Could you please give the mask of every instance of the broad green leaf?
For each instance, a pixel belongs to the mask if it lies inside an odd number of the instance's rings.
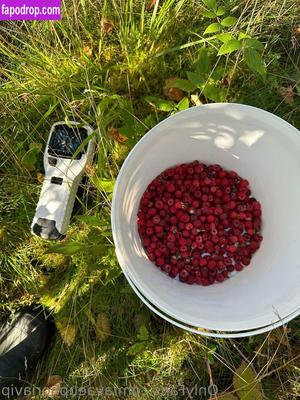
[[[134,136],[136,132],[135,126],[133,123],[132,125],[128,125],[118,128],[118,132],[122,135],[127,136],[125,137],[130,137]]]
[[[215,11],[217,8],[216,0],[203,0],[203,3],[211,10]]]
[[[73,241],[71,242],[67,242],[55,245],[50,247],[45,253],[47,254],[51,253],[55,253],[67,255],[73,255],[83,251],[87,248],[84,244]]]
[[[144,125],[149,129],[155,126],[157,122],[155,118],[152,114],[150,114],[144,118],[143,121],[143,125]]]
[[[264,62],[260,54],[255,50],[251,48],[248,48],[244,49],[244,60],[250,69],[258,73],[263,76],[266,74],[266,67]]]
[[[254,371],[251,365],[248,365],[244,360],[238,369],[237,369],[233,379],[233,384],[238,396],[240,400],[263,400],[262,388],[260,382],[256,380],[256,376]]]
[[[112,193],[114,189],[115,182],[114,178],[113,180],[97,179],[98,180],[93,180],[93,181],[99,189],[108,193]]]
[[[252,37],[244,32],[240,32],[238,37],[238,41],[239,40],[247,38],[251,38]]]
[[[300,85],[296,85],[296,90],[299,95],[300,95]]]
[[[221,6],[219,7],[218,8],[216,12],[216,15],[219,16],[221,16],[225,14],[225,8]]]
[[[179,79],[174,79],[171,84],[172,86],[173,87],[178,88],[186,92],[195,91],[193,90],[197,89],[197,85],[186,79],[181,79],[177,78]],[[168,85],[167,86],[168,88]]]
[[[95,256],[103,257],[103,256],[107,255],[108,247],[103,245],[94,245],[92,246],[86,247],[89,253]]]
[[[208,74],[211,72],[212,68],[212,61],[208,51],[207,48],[203,47],[198,51],[197,59],[194,65],[195,69],[195,73],[196,72],[200,74]]]
[[[229,54],[237,50],[241,49],[242,45],[242,43],[236,39],[232,39],[222,45],[218,52],[218,55],[222,55]]]
[[[105,284],[108,284],[113,281],[121,275],[122,275],[122,270],[119,268],[110,268],[110,269],[106,271],[106,275]]]
[[[187,71],[187,76],[190,82],[191,82],[198,87],[202,84],[204,80],[202,76],[198,73],[193,72],[189,71]]]
[[[108,231],[101,231],[101,235],[105,237],[112,237],[112,231],[110,230],[106,230]]]
[[[136,144],[138,141],[138,139],[129,138],[129,139],[124,142],[124,144],[130,148],[133,148]]]
[[[147,96],[146,99],[149,103],[159,110],[165,112],[169,112],[175,109],[176,108],[176,104],[172,101],[170,101],[154,97],[155,96]]]
[[[27,169],[31,171],[35,169],[36,164],[38,160],[38,155],[40,154],[42,147],[42,145],[43,144],[34,142],[30,144],[29,149],[22,157],[21,160],[23,164]]]
[[[204,34],[208,34],[213,33],[220,31],[221,27],[222,26],[218,23],[213,23],[211,24],[205,29]]]
[[[212,84],[207,84],[204,88],[202,92],[207,98],[215,102],[223,102],[225,98],[226,94],[226,90]]]
[[[142,324],[139,329],[139,332],[137,336],[140,341],[145,341],[149,339],[149,333],[145,325],[146,324]]]
[[[233,25],[237,22],[237,18],[230,16],[225,18],[221,21],[221,25],[224,27],[229,27]]]
[[[108,225],[107,221],[101,219],[100,216],[92,215],[78,215],[80,216],[76,216],[76,219],[85,223],[88,225],[95,227],[101,227],[106,226]]]
[[[130,347],[127,352],[128,355],[133,355],[133,356],[138,354],[142,352],[146,348],[147,344],[145,341],[141,341],[143,342],[138,342],[134,344],[131,346]]]
[[[219,80],[222,78],[223,78],[225,71],[225,67],[220,65],[221,66],[217,66],[212,72],[211,77],[214,81],[218,81]]]
[[[243,44],[245,48],[251,48],[255,49],[259,51],[263,51],[264,49],[264,45],[258,40],[254,38],[246,38],[243,40]]]
[[[203,12],[203,16],[204,16],[211,19],[216,17],[216,14],[212,11],[204,10]]]
[[[228,41],[233,39],[233,36],[229,33],[223,32],[225,33],[221,33],[217,35],[216,34],[217,39],[218,39],[224,43],[228,42]]]
[[[178,103],[177,107],[179,111],[181,111],[189,108],[189,99],[186,97],[185,97]]]

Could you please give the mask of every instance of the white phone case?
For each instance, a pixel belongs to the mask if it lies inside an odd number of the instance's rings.
[[[80,159],[72,158],[59,158],[48,153],[50,139],[54,130],[57,125],[66,125],[66,122],[57,122],[52,126],[44,155],[44,159],[45,177],[31,228],[32,233],[45,239],[55,240],[63,237],[66,233],[70,220],[78,187],[81,181],[85,168],[88,163],[92,163],[95,149],[95,141],[93,137],[88,143],[86,149],[82,154]],[[85,125],[81,127],[86,129],[89,136],[94,130],[89,126]],[[71,125],[80,125],[76,122],[70,122]]]

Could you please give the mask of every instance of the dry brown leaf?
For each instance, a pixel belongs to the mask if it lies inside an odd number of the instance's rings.
[[[288,87],[278,87],[277,91],[278,93],[282,98],[285,103],[289,105],[292,105],[294,100],[294,93],[293,88],[290,84]]]
[[[123,144],[128,138],[124,135],[121,134],[117,129],[113,128],[111,128],[109,132],[110,137],[118,142],[118,143]]]
[[[281,344],[288,347],[290,345],[288,337],[288,335],[291,331],[291,329],[289,328],[285,328],[285,331],[284,331],[280,329],[276,329],[271,332],[269,338],[269,342],[270,344],[275,343],[276,345]]]
[[[111,33],[113,29],[114,26],[112,21],[108,19],[104,18],[101,21],[101,28],[103,33]]]
[[[95,165],[91,164],[92,163],[87,163],[85,167],[85,172],[90,175],[95,175],[96,173],[96,169]]]
[[[184,97],[184,94],[182,90],[178,88],[172,87],[172,82],[176,80],[178,78],[170,78],[166,80],[165,81],[165,85],[163,89],[163,92],[166,98],[170,99],[170,100],[178,102],[179,101]]]
[[[57,324],[56,324],[63,341],[66,345],[70,347],[74,342],[76,335],[76,327],[64,321],[58,321]]]
[[[208,329],[199,327],[195,329],[199,330],[197,331],[204,332],[208,332],[206,333],[212,332]]]
[[[62,384],[63,380],[61,376],[57,375],[52,375],[48,377],[48,378],[44,388],[43,391],[44,396],[52,398],[56,398],[59,397]]]
[[[151,10],[155,7],[156,3],[160,0],[149,0],[146,5],[146,6],[147,11],[153,11]]]
[[[225,87],[229,87],[231,84],[231,77],[229,76],[225,76],[222,81],[222,83]]]
[[[96,339],[101,342],[103,342],[107,340],[111,334],[111,329],[109,320],[106,314],[104,313],[100,313],[97,317],[95,329],[96,335]]]
[[[294,28],[292,32],[292,35],[296,37],[300,37],[300,26],[298,26]]]
[[[44,180],[44,174],[40,172],[37,172],[37,179],[38,183],[43,184]]]
[[[91,57],[93,52],[92,47],[88,44],[84,44],[83,49],[83,54],[84,52],[87,56]]]

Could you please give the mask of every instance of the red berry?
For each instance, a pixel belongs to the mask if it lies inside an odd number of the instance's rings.
[[[167,191],[171,193],[175,192],[176,188],[174,184],[170,183],[168,183],[166,187]]]
[[[246,266],[250,264],[253,253],[259,249],[262,237],[259,233],[262,225],[261,218],[261,205],[251,194],[248,181],[242,178],[234,171],[226,171],[216,164],[207,166],[195,161],[188,164],[183,164],[172,167],[164,171],[150,183],[141,200],[137,216],[137,228],[148,258],[173,278],[179,275],[181,281],[190,284],[196,283],[205,286],[225,280],[233,270],[240,271]]]

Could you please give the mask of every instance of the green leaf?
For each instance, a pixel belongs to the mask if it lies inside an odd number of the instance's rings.
[[[27,169],[31,171],[35,169],[36,163],[37,163],[39,154],[41,153],[42,145],[41,143],[32,142],[29,147],[29,150],[22,156],[21,160],[23,164]]]
[[[238,41],[239,40],[247,38],[251,38],[252,37],[244,32],[240,32],[238,37]]]
[[[223,42],[224,43],[228,42],[228,41],[233,39],[233,36],[229,33],[223,32],[225,33],[221,33],[217,35],[216,34],[217,39]]]
[[[244,60],[250,69],[258,73],[263,76],[266,74],[266,67],[264,62],[260,54],[255,50],[251,48],[248,48],[244,49]]]
[[[239,396],[240,400],[263,400],[262,388],[260,382],[256,380],[256,376],[254,371],[251,365],[248,365],[244,360],[238,369],[237,369],[233,379],[233,384],[238,396]]]
[[[106,255],[107,255],[108,249],[108,247],[106,246],[97,244],[92,246],[86,247],[88,251],[88,253],[93,255],[96,256],[102,257]]]
[[[197,89],[197,85],[196,85],[190,81],[185,79],[174,79],[170,84],[171,86],[169,87],[173,87],[178,88],[186,92],[195,91],[193,90]],[[167,86],[168,88],[168,85]]]
[[[187,71],[186,73],[189,80],[191,82],[198,88],[205,80],[203,78],[199,73],[191,72],[192,71]]]
[[[203,47],[198,51],[197,59],[194,65],[195,69],[195,73],[196,72],[200,74],[208,74],[211,72],[212,68],[212,61],[208,51],[207,48]]]
[[[229,54],[237,50],[241,49],[242,45],[242,43],[236,39],[232,39],[222,45],[218,52],[218,55],[222,55]]]
[[[106,271],[106,273],[105,284],[109,284],[121,275],[122,275],[122,270],[119,268],[114,268]]]
[[[176,109],[176,104],[172,101],[170,101],[162,99],[157,98],[153,96],[147,96],[146,99],[149,103],[157,109],[164,112],[169,112],[175,109]]]
[[[220,31],[221,27],[222,26],[218,23],[213,23],[209,25],[208,26],[205,30],[204,32],[204,36],[206,34],[214,33]]]
[[[146,324],[142,324],[139,329],[139,332],[137,336],[140,342],[141,341],[145,341],[149,339],[149,333],[145,325]]]
[[[221,25],[224,27],[229,27],[233,25],[237,22],[237,18],[229,16],[229,17],[224,18],[221,22]]]
[[[130,347],[127,352],[128,355],[132,355],[133,356],[138,354],[142,352],[146,348],[147,344],[147,343],[143,341],[144,342],[138,342],[134,344],[131,346]]]
[[[143,121],[143,125],[144,125],[149,129],[150,129],[155,126],[157,122],[155,118],[152,114],[150,114],[144,118]]]
[[[112,193],[114,189],[115,181],[114,179],[112,180],[97,179],[93,181],[99,189],[108,193]]]
[[[216,0],[203,0],[203,2],[209,9],[214,11],[215,9],[216,11],[217,7]]]
[[[130,137],[134,136],[135,132],[135,126],[133,123],[132,125],[128,125],[118,128],[119,133],[122,135],[127,136],[125,137]]]
[[[223,78],[225,71],[225,67],[220,65],[218,66],[213,70],[211,74],[211,78],[216,81],[221,80],[219,79]]]
[[[296,90],[299,95],[300,95],[300,85],[296,85]]]
[[[259,51],[263,51],[264,49],[264,45],[258,40],[254,38],[246,38],[243,40],[243,44],[245,48],[252,48]]]
[[[211,19],[216,17],[216,14],[212,11],[204,10],[203,12],[203,16],[208,17],[206,18],[211,18]]]
[[[73,241],[71,242],[67,242],[59,244],[52,246],[45,252],[46,254],[53,253],[68,255],[73,255],[78,253],[84,251],[86,247],[84,244]]]
[[[219,16],[221,16],[225,14],[225,8],[221,6],[219,7],[218,8],[216,12],[216,15]]]
[[[186,97],[185,97],[178,103],[177,107],[179,111],[181,111],[189,108],[189,99]]]
[[[225,98],[226,94],[226,90],[212,84],[207,84],[203,90],[202,92],[204,95],[206,97],[211,100],[215,102],[223,102]]]
[[[222,393],[218,393],[218,399],[221,400],[239,400],[237,396],[236,396],[232,393],[228,393],[224,392]]]
[[[88,225],[95,227],[100,227],[107,226],[108,224],[108,222],[100,218],[100,216],[92,215],[79,215],[75,217],[77,218],[76,219],[87,224]]]
[[[138,139],[129,138],[129,139],[124,142],[124,144],[126,144],[129,148],[133,148],[136,144],[138,141]]]

